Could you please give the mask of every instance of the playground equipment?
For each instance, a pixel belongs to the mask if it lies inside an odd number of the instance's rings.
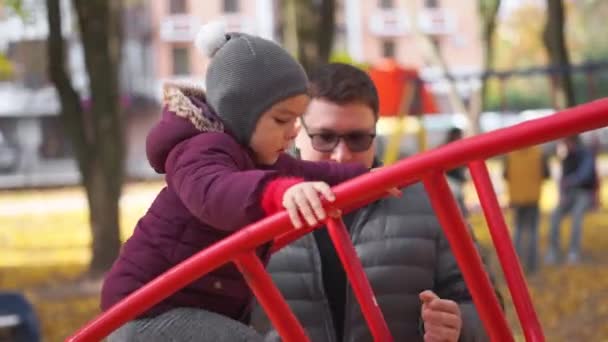
[[[521,148],[542,143],[608,125],[608,99],[603,99],[556,113],[548,117],[529,121],[510,127],[458,141],[404,160],[377,172],[367,174],[334,187],[336,200],[331,207],[342,209],[344,213],[382,197],[389,188],[406,186],[421,180],[425,186],[437,215],[470,291],[480,317],[492,341],[514,341],[511,332],[459,209],[445,179],[445,171],[461,165],[469,166],[516,311],[527,341],[544,341],[543,333],[534,309],[485,164],[485,159]],[[255,248],[274,239],[274,251],[314,229],[293,230],[287,214],[281,212],[244,228],[227,238],[203,250],[167,272],[129,296],[76,332],[66,341],[98,341],[122,325],[189,283],[227,262],[234,262],[241,272],[284,341],[308,341],[306,333],[291,311],[255,253]],[[330,219],[326,222],[329,233],[362,309],[375,341],[393,341],[341,218]]]
[[[417,133],[418,150],[421,152],[426,150],[426,134],[422,120],[423,114],[437,113],[438,109],[431,94],[421,79],[417,70],[412,68],[406,68],[398,64],[394,59],[387,58],[382,60],[376,65],[372,66],[368,72],[378,91],[379,101],[379,114],[381,118],[394,118],[396,122],[390,135],[382,161],[384,165],[390,165],[397,161],[399,154],[400,142],[405,132],[405,118],[409,115],[416,117],[419,123]]]

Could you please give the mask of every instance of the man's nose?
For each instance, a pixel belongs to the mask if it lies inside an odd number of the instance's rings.
[[[337,162],[349,162],[352,158],[352,154],[350,150],[343,140],[341,140],[335,148],[332,154],[332,160],[336,161]]]

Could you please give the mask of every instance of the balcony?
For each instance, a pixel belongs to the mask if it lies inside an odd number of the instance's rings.
[[[218,19],[224,23],[226,28],[226,32],[240,32],[244,33],[255,34],[256,27],[254,22],[251,17],[239,14],[230,14],[224,15]]]
[[[428,35],[446,35],[453,34],[456,30],[456,16],[453,11],[441,8],[427,8],[420,11],[418,15],[418,24],[421,32]]]
[[[414,32],[412,25],[411,15],[406,8],[395,8],[393,9],[379,9],[370,15],[368,23],[370,33],[379,37],[399,37]],[[416,20],[417,28],[422,34],[431,35],[447,35],[455,33],[457,21],[455,13],[451,10],[440,8],[425,8],[418,10]]]
[[[178,15],[170,15],[163,19],[160,26],[160,36],[161,40],[169,42],[191,42],[195,37],[202,23],[200,18],[195,16],[184,14],[180,14]]]
[[[160,39],[167,42],[191,42],[195,37],[200,28],[204,23],[200,17],[184,14],[170,15],[163,19],[160,26]],[[251,17],[238,14],[231,14],[218,17],[210,20],[223,22],[225,25],[226,32],[234,32],[255,33],[256,25]]]
[[[405,9],[390,9],[386,10],[377,10],[370,16],[369,23],[369,30],[374,35],[382,37],[395,37],[407,34],[410,30],[410,21],[408,17],[409,15]]]

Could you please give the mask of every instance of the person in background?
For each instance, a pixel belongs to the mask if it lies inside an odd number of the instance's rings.
[[[468,217],[468,212],[465,201],[464,194],[464,189],[467,179],[467,173],[466,168],[461,166],[456,168],[451,169],[446,172],[446,176],[451,189],[461,209],[463,216]],[[463,130],[457,127],[452,127],[448,132],[445,140],[444,145],[456,141],[463,139]]]
[[[514,244],[525,271],[533,274],[538,268],[538,231],[540,211],[539,206],[543,181],[550,176],[547,161],[540,146],[533,146],[508,153],[505,159],[504,176],[506,181],[510,207],[512,208],[513,219],[515,228],[514,235]]]
[[[582,226],[585,213],[592,207],[594,199],[594,190],[597,184],[596,162],[595,157],[591,149],[583,144],[579,136],[575,135],[566,138],[558,148],[558,157],[560,157],[562,174],[559,183],[559,202],[552,215],[550,224],[549,247],[545,259],[546,264],[554,264],[560,262],[562,258],[560,237],[562,220],[569,212],[572,216],[572,226],[566,263],[573,264],[580,262],[581,253]]]

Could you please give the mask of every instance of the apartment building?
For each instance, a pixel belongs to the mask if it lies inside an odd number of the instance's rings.
[[[159,82],[170,80],[176,80],[202,84],[207,60],[197,51],[192,42],[200,26],[210,21],[223,21],[229,31],[237,31],[255,34],[271,39],[275,38],[275,19],[276,5],[273,0],[209,0],[205,1],[185,0],[163,0],[150,3],[151,20],[157,28],[153,34],[154,57],[156,55],[156,71]]]
[[[421,35],[429,36],[438,42],[443,53],[447,57],[450,70],[461,70],[478,69],[481,63],[481,49],[476,1],[472,0],[342,0],[342,10],[344,14],[343,23],[348,54],[357,62],[373,63],[383,57],[393,57],[402,64],[422,68],[429,66],[430,62],[421,40]]]
[[[373,64],[383,57],[394,57],[401,64],[423,69],[429,67],[431,63],[420,41],[420,34],[430,36],[438,42],[444,55],[449,57],[448,64],[452,72],[468,72],[480,69],[482,55],[479,36],[479,26],[475,0],[338,0],[336,8],[336,32],[334,48],[337,52],[348,55],[356,62]],[[212,20],[223,20],[231,30],[253,33],[272,39],[280,37],[277,18],[282,14],[280,8],[285,0],[164,0],[150,3],[153,26],[157,28],[153,35],[154,56],[156,56],[156,70],[159,80],[176,79],[202,82],[206,60],[194,49],[191,42],[200,26]]]
[[[126,119],[128,157],[127,173],[136,177],[146,177],[153,174],[145,159],[144,141],[147,132],[157,119],[162,82],[177,81],[203,85],[207,60],[192,46],[192,41],[201,25],[213,20],[223,20],[230,30],[253,33],[270,39],[281,40],[281,8],[285,0],[156,0],[136,2],[125,8],[124,22],[123,58],[121,68],[121,92],[131,111]],[[58,116],[59,102],[46,73],[47,65],[45,41],[48,33],[44,0],[23,0],[32,20],[28,22],[0,13],[0,51],[9,57],[16,69],[13,80],[0,81],[0,151],[10,149],[12,153],[0,153],[0,186],[42,185],[49,182],[68,183],[76,182],[78,178],[71,148]],[[418,68],[426,75],[432,75],[434,71],[419,42],[417,33],[429,34],[440,44],[452,72],[466,72],[480,69],[481,53],[477,14],[474,0],[337,0],[334,50],[345,53],[358,62],[373,64],[383,57],[394,57],[401,64]],[[88,81],[83,61],[82,46],[78,39],[76,21],[68,0],[62,0],[63,29],[70,61],[68,67],[73,82],[83,99],[87,98]]]
[[[0,13],[0,51],[10,62],[13,72],[10,77],[0,80],[0,187],[40,186],[78,183],[79,177],[72,147],[59,115],[61,109],[57,93],[48,76],[47,38],[48,30],[46,7],[43,0],[23,0],[23,6],[26,16],[21,18],[7,11]],[[152,173],[150,168],[146,167],[143,143],[147,127],[151,126],[158,116],[155,82],[156,78],[150,41],[152,27],[148,24],[150,15],[144,2],[124,8],[124,30],[120,76],[121,99],[124,106],[127,150],[127,174],[137,177],[144,177]],[[78,35],[77,21],[69,0],[61,0],[62,32],[65,42],[66,67],[73,84],[85,104],[90,97],[87,74],[85,69],[83,48]]]

